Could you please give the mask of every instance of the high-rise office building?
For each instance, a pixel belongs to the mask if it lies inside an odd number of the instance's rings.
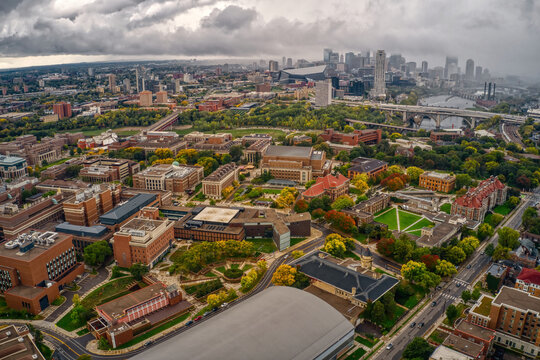
[[[390,69],[394,68],[395,69],[400,69],[401,67],[401,65],[405,64],[405,58],[402,57],[401,54],[391,54],[388,61],[388,68]]]
[[[286,64],[286,58],[284,55],[282,58],[282,66],[284,67]]]
[[[108,86],[111,93],[114,93],[116,90],[116,75],[112,74],[110,74],[108,76],[108,80],[109,84]]]
[[[287,58],[287,62],[286,65],[288,68],[292,68],[293,66],[293,62],[292,58]]]
[[[271,60],[269,62],[269,71],[272,72],[277,72],[279,70],[279,66],[277,61]]]
[[[127,78],[123,80],[124,91],[127,93],[131,93],[131,86],[130,79]]]
[[[475,72],[474,62],[472,59],[468,59],[466,62],[465,79],[468,80],[473,80],[474,78],[474,70]]]
[[[323,52],[323,61],[327,63],[330,62],[330,56],[332,53],[332,49],[326,48]]]
[[[477,81],[481,81],[482,79],[482,74],[483,70],[482,66],[476,66],[475,74],[475,78]]]
[[[349,52],[345,54],[345,63],[348,67],[352,67],[355,58],[355,54],[353,52]]]
[[[385,69],[386,71],[386,56],[384,50],[378,50],[375,56],[375,67],[374,82],[374,86],[372,90],[372,97],[386,97]]]
[[[164,104],[168,103],[168,99],[167,92],[165,91],[160,91],[156,93],[156,102],[159,104]]]
[[[422,61],[421,65],[422,73],[427,73],[428,71],[428,62],[426,61]]]
[[[137,93],[140,93],[139,80],[139,70],[137,66],[135,69],[135,73],[136,89]]]
[[[150,91],[143,91],[139,93],[139,104],[141,107],[145,107],[152,106],[152,92]]]
[[[53,105],[53,113],[58,115],[58,119],[61,120],[65,118],[68,118],[72,116],[71,103],[61,102]]]
[[[444,74],[445,79],[449,79],[452,74],[457,74],[458,72],[458,58],[456,57],[451,56],[447,56],[445,65]]]
[[[315,87],[315,105],[318,107],[325,107],[331,104],[332,96],[332,85],[330,81],[327,80],[323,81],[316,82]]]
[[[88,75],[90,76],[94,76],[94,68],[88,68]]]

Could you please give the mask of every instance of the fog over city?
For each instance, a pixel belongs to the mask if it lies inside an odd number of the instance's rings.
[[[364,0],[315,2],[307,0],[242,0],[234,1],[200,0],[1,0],[0,5],[0,68],[71,62],[134,59],[192,58],[250,58],[291,56],[296,58],[321,59],[323,47],[329,47],[335,50],[362,52],[366,50],[385,49],[388,54],[399,53],[414,61],[428,60],[433,65],[444,65],[445,55],[459,56],[459,65],[463,70],[465,59],[472,58],[495,73],[519,75],[534,78],[540,77],[537,62],[540,52],[540,2],[529,0],[505,1],[501,0],[449,1],[396,0],[390,1]]]

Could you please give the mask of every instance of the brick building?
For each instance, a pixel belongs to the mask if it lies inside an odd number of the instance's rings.
[[[113,241],[113,250],[115,259],[118,265],[122,267],[129,267],[136,263],[141,263],[151,268],[165,256],[172,246],[174,238],[174,233],[173,222],[166,220],[158,220],[159,216],[159,208],[146,207],[141,210],[141,217],[135,218],[131,220],[124,225],[114,234]]]
[[[226,187],[232,186],[233,182],[238,180],[238,170],[237,166],[233,163],[230,163],[223,165],[218,168],[202,181],[202,185],[203,193],[208,197],[216,199],[220,199],[222,196],[222,192]]]
[[[28,174],[27,167],[28,165],[26,159],[21,157],[15,156],[10,156],[0,155],[0,179],[17,179],[25,176]]]
[[[45,359],[31,337],[28,327],[25,325],[9,325],[0,329],[0,354],[2,354],[2,359],[11,360],[45,360]]]
[[[99,241],[108,241],[112,238],[113,234],[107,227],[100,225],[85,226],[73,225],[67,222],[63,222],[55,226],[55,232],[66,234],[73,236],[73,244],[76,250],[79,254],[83,253],[85,247]]]
[[[319,136],[326,141],[333,143],[339,143],[351,146],[358,146],[359,143],[364,143],[368,145],[372,145],[377,144],[381,141],[382,137],[382,133],[381,129],[355,130],[351,133],[346,133],[338,132],[333,129],[326,129]]]
[[[180,138],[176,132],[158,131],[147,131],[140,135],[130,138],[129,142],[129,146],[134,147],[142,148],[146,154],[152,153],[159,149],[165,148],[171,150],[174,156],[181,150],[187,148],[187,142]]]
[[[67,200],[63,204],[63,208],[66,221],[73,225],[88,226],[97,223],[99,216],[113,209],[116,204],[120,202],[120,196],[121,186],[112,184],[95,185],[88,189],[79,191],[75,196]]]
[[[429,190],[438,191],[447,193],[452,191],[455,185],[456,177],[447,174],[434,172],[425,172],[420,175],[419,180],[419,186],[425,188]]]
[[[99,222],[103,225],[107,227],[112,231],[116,231],[125,223],[138,215],[140,210],[146,207],[158,206],[160,199],[159,195],[148,193],[138,193],[130,198],[125,202],[104,214],[99,217]]]
[[[516,349],[531,357],[537,356],[540,351],[540,298],[534,296],[527,292],[514,288],[503,286],[494,298],[486,295],[482,296],[468,314],[467,320],[473,323],[490,329],[495,331],[494,342],[504,347]]]
[[[373,215],[378,212],[388,207],[390,202],[390,196],[383,193],[381,193],[374,196],[367,200],[361,202],[357,204],[351,208],[342,210],[343,212],[352,217],[355,221],[357,225],[365,223],[371,223],[373,220]]]
[[[340,196],[348,194],[349,188],[350,179],[344,176],[339,172],[338,175],[334,176],[330,174],[316,179],[316,183],[314,184],[308,189],[301,194],[302,198],[309,200],[317,197],[328,196],[333,201],[337,199]]]
[[[463,135],[459,132],[440,132],[432,131],[430,134],[430,140],[435,142],[444,141],[453,141]]]
[[[351,180],[355,176],[361,174],[365,174],[371,177],[375,177],[388,169],[388,163],[384,161],[370,158],[359,157],[351,160],[351,165],[348,170],[348,176]]]
[[[54,104],[53,105],[53,113],[57,115],[59,120],[61,120],[65,118],[68,118],[72,116],[72,112],[71,105],[70,103],[62,102]]]
[[[72,242],[72,236],[53,232],[45,232],[31,231],[21,235],[15,239],[1,244],[0,249],[0,289],[4,294],[7,304],[11,308],[18,310],[24,309],[33,314],[37,314],[46,308],[57,298],[62,287],[74,280],[76,276],[84,271],[83,265],[77,262],[74,248]]]
[[[168,190],[175,194],[179,194],[195,187],[201,182],[204,176],[204,168],[200,166],[185,165],[181,165],[176,162],[170,165],[168,164],[161,164],[150,167],[138,173],[133,176],[133,188],[152,190]]]
[[[315,178],[327,175],[331,169],[331,160],[326,160],[326,153],[323,151],[317,151],[310,147],[280,146],[269,145],[261,160],[261,168],[263,172],[269,172],[275,179],[290,180],[298,183],[303,184]]]
[[[28,164],[32,166],[36,165],[41,166],[44,160],[50,163],[60,159],[63,155],[63,145],[72,144],[77,142],[79,138],[83,136],[82,133],[76,133],[74,134],[57,134],[53,137],[44,137],[38,142],[37,138],[33,135],[23,135],[10,142],[0,143],[0,154],[23,157],[27,160]]]
[[[540,297],[540,271],[533,269],[524,267],[518,276],[515,284],[515,288],[520,290],[525,291],[536,297]]]
[[[476,358],[484,360],[492,351],[495,335],[495,331],[491,329],[463,320],[460,320],[454,329],[453,334],[455,336],[478,345],[480,345],[475,348],[480,349]],[[475,347],[469,343],[468,349]],[[445,345],[450,345],[446,343]]]
[[[497,178],[493,176],[485,180],[481,181],[477,187],[469,189],[466,194],[456,199],[452,205],[451,210],[451,215],[461,215],[469,220],[482,222],[487,212],[497,206],[502,204],[506,201],[507,191],[507,187]]]
[[[139,172],[140,166],[138,162],[124,159],[116,159],[100,157],[96,157],[87,160],[82,163],[83,167],[79,173],[79,177],[84,181],[94,183],[99,183],[116,181],[120,181]]]

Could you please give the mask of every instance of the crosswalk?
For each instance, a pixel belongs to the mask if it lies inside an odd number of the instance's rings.
[[[465,286],[465,287],[469,285],[470,283],[466,281],[459,279],[453,279],[453,282],[457,284],[460,284],[461,286]]]
[[[455,301],[456,299],[457,301],[458,297],[450,294],[444,293],[440,295],[442,296],[441,297],[451,300]]]

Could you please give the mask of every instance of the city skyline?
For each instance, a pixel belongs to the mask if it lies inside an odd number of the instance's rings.
[[[540,15],[540,5],[532,1],[513,3],[478,1],[471,4],[461,1],[451,3],[418,1],[385,3],[369,1],[355,2],[327,2],[314,7],[303,1],[290,4],[283,1],[240,1],[126,0],[87,0],[74,4],[65,0],[47,1],[3,1],[0,12],[6,19],[0,33],[0,68],[8,68],[78,62],[196,58],[200,59],[247,58],[262,58],[280,61],[282,56],[312,60],[321,60],[321,50],[328,47],[341,52],[385,49],[387,54],[399,53],[418,62],[426,60],[433,66],[443,65],[446,56],[451,55],[461,58],[460,66],[464,72],[466,58],[471,58],[498,74],[512,74],[536,78],[540,76],[535,61],[540,53],[540,46],[535,38],[540,26],[534,19]]]

